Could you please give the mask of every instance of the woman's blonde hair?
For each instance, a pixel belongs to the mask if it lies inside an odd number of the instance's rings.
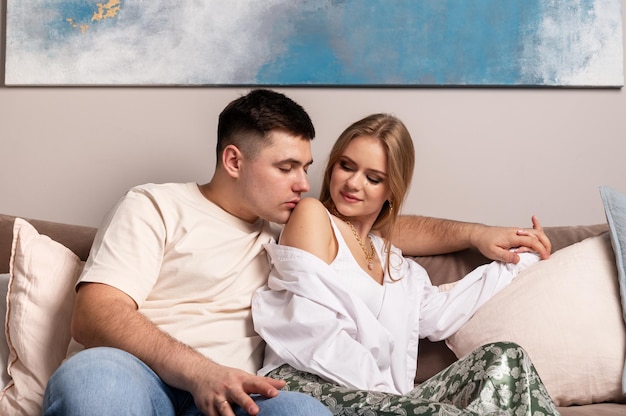
[[[331,211],[336,209],[331,198],[329,186],[334,166],[339,160],[348,144],[357,137],[366,136],[377,138],[385,150],[387,158],[387,181],[391,196],[387,202],[383,205],[372,227],[376,231],[385,239],[385,250],[389,256],[390,242],[401,206],[410,187],[415,163],[415,153],[412,139],[404,123],[396,117],[389,114],[381,113],[368,116],[347,127],[339,137],[331,150],[325,170],[319,200]]]

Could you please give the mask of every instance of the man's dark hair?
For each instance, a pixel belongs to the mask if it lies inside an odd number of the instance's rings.
[[[254,157],[264,146],[269,144],[269,132],[276,130],[281,130],[293,135],[301,137],[306,140],[312,140],[315,135],[314,126],[309,116],[301,106],[283,94],[265,89],[256,89],[226,105],[219,117],[217,137],[217,164],[221,163],[221,154],[226,146],[234,144],[250,157]]]

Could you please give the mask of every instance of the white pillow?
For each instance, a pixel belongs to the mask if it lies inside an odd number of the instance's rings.
[[[521,272],[511,284],[488,302],[454,335],[445,341],[458,358],[484,344],[497,341],[514,341],[526,350],[552,398],[558,406],[622,400],[621,380],[626,348],[626,329],[623,319],[615,261],[608,234],[596,237],[592,237],[553,253],[550,259],[542,261]]]
[[[48,379],[65,358],[70,338],[70,324],[75,296],[74,285],[83,267],[83,262],[72,252],[64,246],[37,232],[34,227],[27,222],[18,218],[14,222],[12,253],[10,261],[10,278],[7,298],[6,333],[9,350],[9,362],[7,370],[11,379],[8,385],[0,393],[0,415],[41,415],[42,398]]]
[[[6,387],[10,380],[7,370],[9,351],[5,331],[0,331],[0,389],[4,389]],[[8,285],[10,274],[6,273],[4,274],[0,274],[0,315],[3,329],[5,326],[6,321],[7,301],[6,302]]]

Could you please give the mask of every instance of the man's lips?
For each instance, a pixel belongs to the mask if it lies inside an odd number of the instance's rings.
[[[300,200],[301,199],[294,199],[296,200],[292,200],[285,203],[288,208],[293,209],[297,205]]]

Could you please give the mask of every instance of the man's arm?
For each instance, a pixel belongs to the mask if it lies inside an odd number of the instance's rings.
[[[111,286],[97,283],[84,283],[79,286],[72,323],[72,334],[75,339],[86,347],[109,346],[129,352],[153,369],[167,384],[191,393],[198,408],[206,415],[233,415],[231,406],[216,407],[226,400],[239,405],[251,415],[255,415],[260,411],[248,394],[256,393],[273,398],[283,386],[284,382],[250,374],[241,370],[220,365],[208,359],[188,346],[179,342],[160,330],[139,312],[134,301],[123,292]]]
[[[542,259],[546,259],[550,256],[551,244],[536,216],[532,217],[532,228],[500,227],[420,216],[399,216],[392,240],[406,255],[418,256],[448,253],[472,247],[479,249],[482,254],[491,259],[512,263],[516,263],[520,260],[517,253],[530,251],[537,252]]]

